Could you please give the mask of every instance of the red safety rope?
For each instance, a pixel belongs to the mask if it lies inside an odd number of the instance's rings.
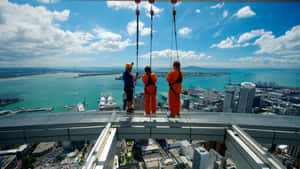
[[[176,11],[174,6],[173,8],[173,18],[174,26],[175,40],[176,46],[177,60],[179,61],[178,46],[177,38],[176,23]]]
[[[151,8],[150,12],[151,18],[151,25],[150,40],[150,67],[152,67],[152,47],[153,33],[153,18],[154,12],[152,8],[152,4],[154,3],[154,0],[149,0],[149,3],[151,3]]]
[[[171,0],[171,2],[173,5],[173,23],[174,27],[175,41],[176,49],[177,57],[178,62],[179,61],[178,46],[177,38],[176,23],[176,14],[175,5],[177,2],[177,0]]]
[[[135,2],[137,5],[136,13],[137,19],[137,24],[136,22],[137,27],[136,30],[137,28],[136,41],[136,71],[138,71],[138,63],[139,47],[139,17],[140,13],[139,8],[139,3],[142,1],[140,0],[135,0]]]

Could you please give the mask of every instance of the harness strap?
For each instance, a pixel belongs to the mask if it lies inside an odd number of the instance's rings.
[[[169,86],[172,91],[176,94],[178,94],[173,87],[173,85],[178,83],[182,83],[182,79],[181,72],[179,69],[179,75],[175,82],[171,83],[169,83]]]
[[[149,74],[148,77],[148,81],[146,85],[145,86],[145,92],[150,95],[154,95],[156,92],[157,88],[151,77],[151,74]],[[148,92],[147,87],[152,85],[155,86],[155,91],[152,93]]]

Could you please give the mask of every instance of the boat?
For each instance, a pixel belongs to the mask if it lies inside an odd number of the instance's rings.
[[[114,103],[114,100],[111,94],[105,95],[107,94],[102,93],[100,97],[98,99],[98,110],[101,111],[117,110],[120,110],[120,108],[116,103],[115,101]]]
[[[0,99],[0,106],[4,106],[15,103],[21,101],[25,100],[23,99],[18,98],[14,98],[12,99]]]
[[[85,111],[85,107],[83,103],[78,103],[75,108],[75,111],[78,112],[84,112]]]

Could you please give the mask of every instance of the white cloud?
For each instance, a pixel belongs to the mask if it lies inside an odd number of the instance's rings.
[[[256,14],[255,12],[251,10],[250,6],[246,6],[244,7],[239,10],[237,10],[239,11],[232,16],[235,16],[239,18],[246,18],[251,17],[256,15]]]
[[[181,5],[182,3],[182,1],[178,2],[175,4],[175,7],[177,7]]]
[[[185,27],[180,29],[179,28],[178,34],[179,32],[179,36],[186,37],[190,36],[189,35],[192,31],[193,30],[187,27]]]
[[[289,58],[300,59],[300,55],[288,55],[284,56],[281,57],[285,58]]]
[[[136,20],[129,22],[127,26],[127,31],[130,36],[134,35],[135,34],[136,34],[137,29],[136,31],[137,25]],[[144,23],[143,22],[139,22],[139,29],[141,36],[145,36],[150,34],[151,33],[151,29],[148,27],[144,27]]]
[[[196,9],[195,11],[196,13],[200,13],[200,9]]]
[[[265,53],[274,54],[299,54],[300,52],[300,25],[296,25],[298,26],[294,26],[291,30],[286,31],[285,34],[277,38],[270,32],[266,33],[254,42],[254,44],[259,46],[260,48],[261,49],[255,52],[257,54]]]
[[[211,48],[217,47],[220,48],[229,48],[240,47],[240,46],[239,44],[235,44],[236,39],[232,36],[231,37],[227,37],[227,39],[222,41],[218,44],[215,44],[211,45],[210,49]]]
[[[114,10],[127,9],[132,10],[136,10],[136,6],[135,2],[131,1],[107,1],[107,7],[112,8],[116,9]],[[147,2],[142,2],[139,4],[139,8],[145,11],[148,17],[149,16],[150,18],[150,14],[151,4],[150,4]],[[155,15],[153,16],[159,16],[160,14],[163,10],[163,8],[159,8],[154,5],[152,5],[152,9],[153,9]]]
[[[87,49],[90,49],[87,51],[92,52],[97,52],[108,51],[112,52],[116,51],[120,51],[124,49],[129,46],[134,45],[132,42],[131,44],[129,39],[127,39],[123,41],[104,39],[103,39],[96,42],[90,44]]]
[[[276,55],[283,54],[287,55],[294,54],[299,54],[300,52],[300,25],[296,25],[298,26],[294,26],[291,30],[285,31],[287,32],[283,35],[276,38],[275,36],[274,36],[272,31],[265,31],[264,29],[254,30],[244,33],[237,38],[233,36],[229,37],[228,36],[226,40],[221,41],[219,44],[215,44],[211,45],[211,48],[215,47],[222,48],[223,48],[246,47],[252,45],[257,45],[260,49],[256,51],[255,50],[255,54],[264,54],[262,53],[271,54],[278,54]],[[252,42],[250,41],[253,40]]]
[[[70,14],[70,10],[64,10],[61,12],[54,11],[54,18],[59,21],[64,21],[68,20]]]
[[[249,32],[244,33],[237,38],[233,37],[235,36],[227,37],[227,39],[222,41],[218,44],[215,44],[211,45],[211,48],[215,47],[222,48],[227,48],[242,47],[246,47],[252,45],[254,45],[254,43],[250,43],[249,41],[255,38],[257,38],[266,34],[273,33],[271,32],[265,32],[264,29],[259,29],[261,30],[253,30]],[[215,37],[219,36],[220,32],[219,31],[215,33],[214,36]]]
[[[226,18],[228,15],[228,10],[224,10],[223,13],[223,18]]]
[[[122,36],[118,34],[110,32],[100,27],[98,27],[92,30],[96,33],[96,35],[97,37],[101,39],[110,40],[114,40],[118,41],[122,39]]]
[[[213,37],[215,38],[219,36],[220,36],[221,32],[222,34],[222,29],[218,30],[218,31],[214,33]]]
[[[50,4],[48,3],[56,3],[60,1],[58,0],[37,0],[38,2]]]
[[[241,35],[238,40],[238,41],[236,42],[241,43],[248,41],[252,39],[263,35],[267,33],[267,32],[264,31],[264,29],[261,29],[257,30],[253,30],[249,32],[247,32]]]
[[[179,50],[178,53],[180,60],[191,59],[207,59],[212,58],[212,56],[208,56],[204,53],[192,51],[183,51]],[[155,59],[169,59],[170,56],[175,56],[177,55],[176,50],[164,49],[166,50],[157,51],[153,51],[152,54],[152,58]],[[149,52],[148,54],[142,55],[141,58],[149,58]]]
[[[300,60],[292,59],[281,58],[269,57],[257,56],[259,57],[245,57],[234,59],[229,60],[232,62],[237,62],[242,64],[251,65],[255,67],[265,67],[267,64],[267,67],[296,67],[300,65]]]
[[[0,56],[4,56],[16,58],[52,57],[80,53],[91,53],[107,51],[119,51],[133,44],[127,39],[123,41],[121,35],[113,33],[101,28],[97,28],[90,32],[80,32],[78,31],[74,32],[67,30],[60,29],[59,23],[67,20],[71,11],[67,10],[59,11],[51,11],[42,6],[34,7],[27,4],[23,5],[2,1],[0,4],[0,16],[2,16],[0,35]]]
[[[209,7],[212,9],[218,8],[222,8],[224,5],[224,3],[219,3],[217,4]]]

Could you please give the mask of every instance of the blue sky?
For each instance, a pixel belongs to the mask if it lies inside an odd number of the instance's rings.
[[[104,1],[100,2],[86,1],[62,0],[1,0],[0,5],[0,67],[119,67],[136,60],[135,52],[136,48],[136,17],[135,13],[136,5],[132,2]],[[177,14],[177,25],[179,56],[183,66],[195,66],[225,68],[300,68],[300,3],[282,3],[206,2],[178,2],[176,6]],[[153,24],[153,67],[164,67],[169,66],[171,61],[176,59],[175,44],[171,44],[172,22],[172,4],[168,2],[155,2],[153,6],[155,13]],[[150,6],[146,1],[139,5],[141,10],[140,21],[140,67],[149,64],[150,20],[149,14]]]

